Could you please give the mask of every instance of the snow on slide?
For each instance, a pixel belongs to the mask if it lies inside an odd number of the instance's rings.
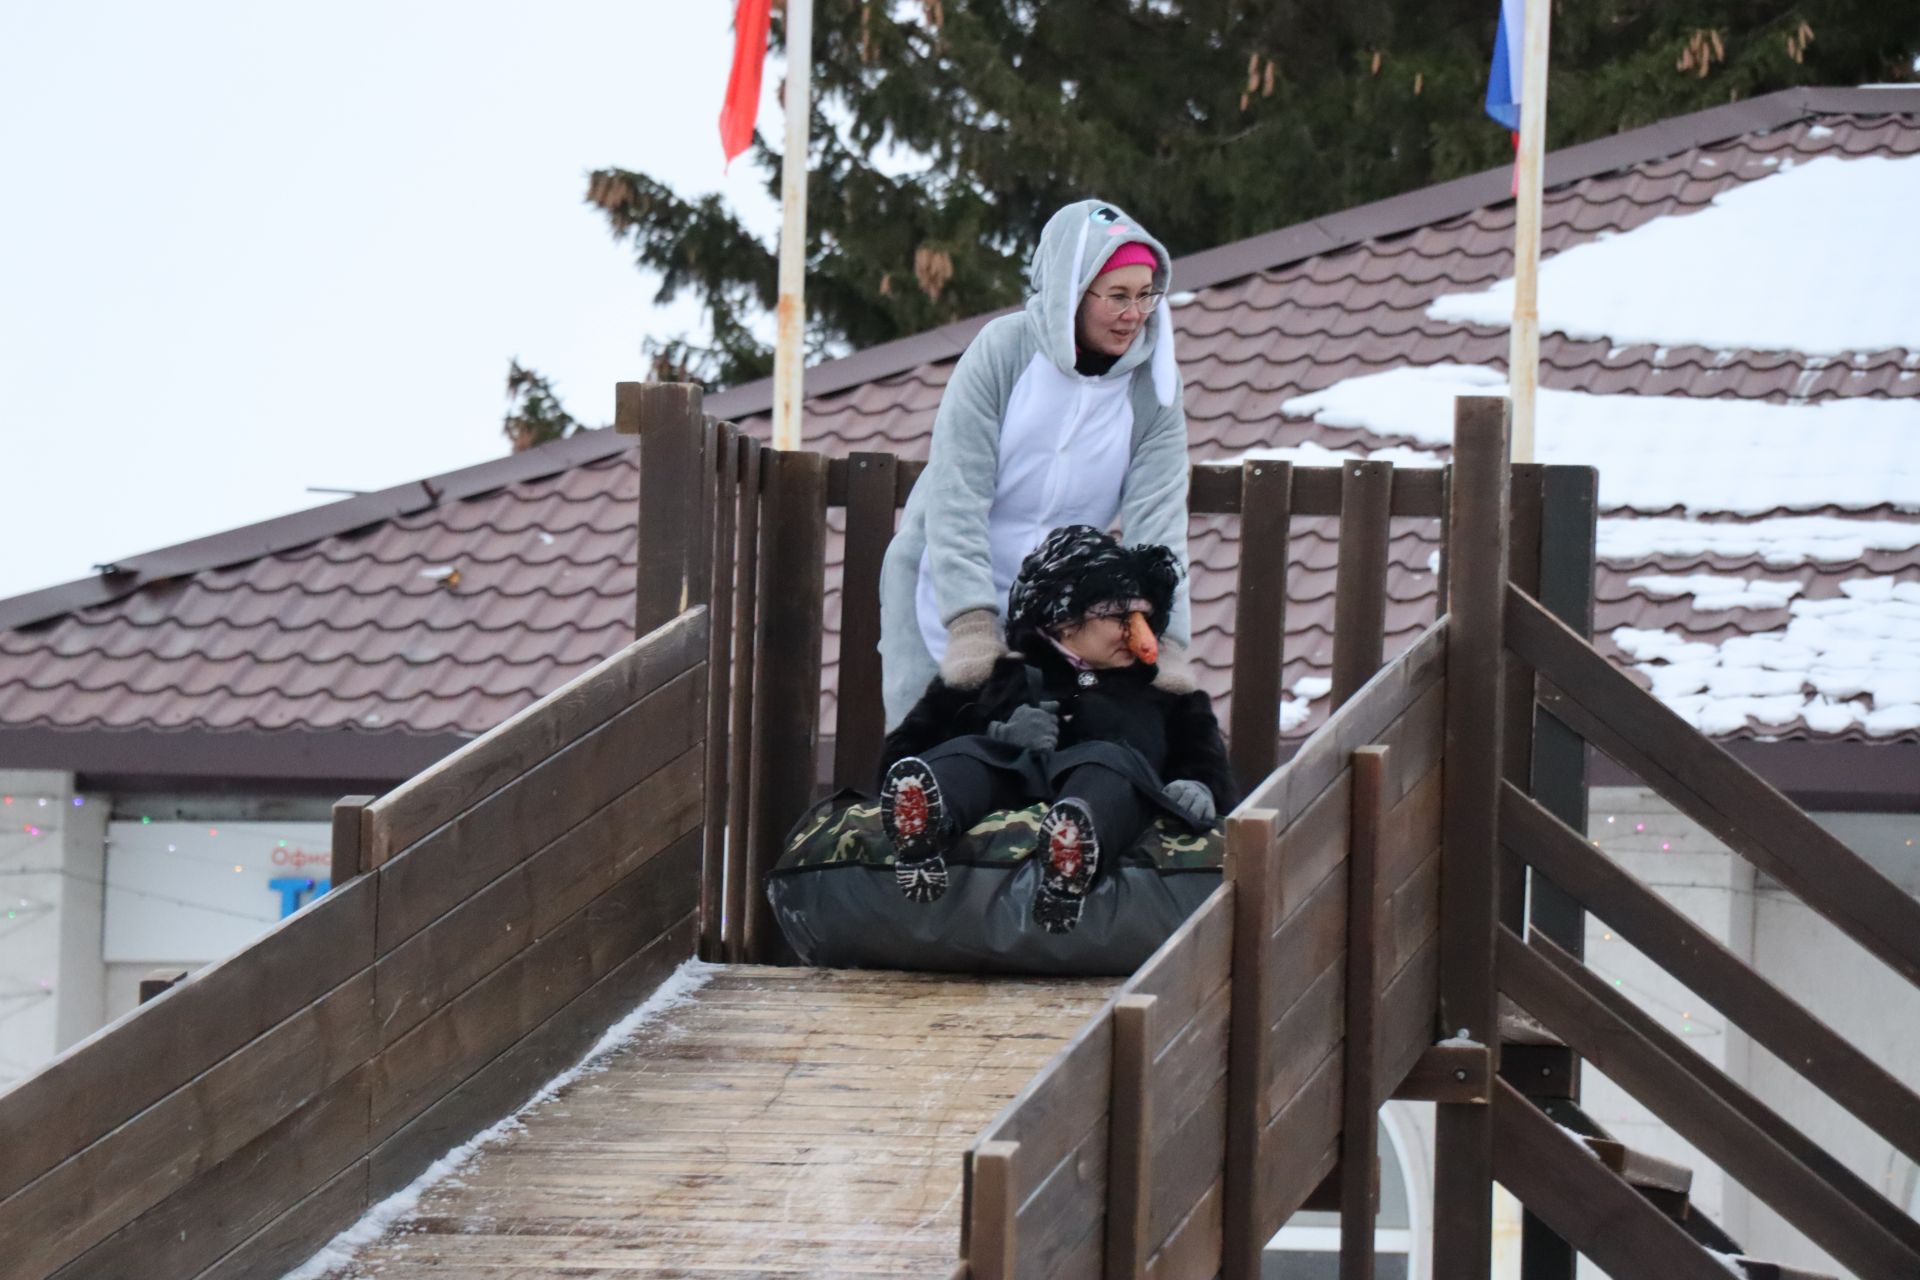
[[[666,979],[650,997],[613,1025],[578,1063],[551,1079],[517,1110],[436,1160],[409,1185],[388,1197],[331,1240],[301,1266],[288,1273],[282,1280],[320,1280],[351,1265],[358,1250],[376,1241],[415,1212],[424,1192],[458,1175],[480,1152],[501,1142],[522,1127],[521,1115],[555,1097],[562,1089],[592,1071],[602,1069],[607,1058],[660,1015],[686,1002],[708,981],[716,966],[690,959]]]

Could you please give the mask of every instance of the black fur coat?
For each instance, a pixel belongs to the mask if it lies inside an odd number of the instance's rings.
[[[1000,660],[983,686],[976,690],[955,689],[936,678],[906,718],[885,738],[881,774],[896,761],[957,737],[986,733],[991,722],[1004,720],[1021,706],[1048,700],[1059,703],[1060,748],[1091,741],[1112,741],[1134,746],[1164,782],[1190,778],[1208,788],[1222,817],[1238,802],[1221,729],[1205,692],[1175,694],[1153,687],[1155,667],[1141,665],[1084,673],[1073,668],[1052,646],[1041,640],[1026,646],[1032,656],[1015,653]]]

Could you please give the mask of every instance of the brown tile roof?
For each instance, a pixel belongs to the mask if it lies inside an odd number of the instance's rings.
[[[477,734],[586,667],[630,636],[636,473],[625,440],[592,432],[555,446],[128,560],[113,574],[0,602],[0,763],[13,764],[9,732],[59,730],[315,731],[323,736]],[[1282,402],[1367,372],[1444,362],[1505,367],[1505,331],[1432,320],[1423,313],[1435,296],[1495,282],[1509,272],[1512,212],[1503,171],[1471,177],[1194,256],[1176,265],[1176,282],[1191,296],[1175,311],[1196,460],[1225,459],[1257,445],[1385,446],[1395,441],[1286,416]],[[1702,113],[1555,154],[1549,161],[1544,243],[1548,252],[1699,206],[1730,186],[1769,173],[1779,155],[1920,153],[1920,90],[1800,90]],[[1899,351],[1831,361],[1780,353],[1622,347],[1546,334],[1541,345],[1543,384],[1564,390],[1781,400],[1920,395]],[[919,458],[951,363],[984,318],[866,351],[809,372],[809,445],[833,453],[884,449]],[[1783,627],[1786,610],[1695,612],[1685,600],[1659,600],[1628,581],[1641,575],[1752,571],[1757,560],[1665,556],[1600,566],[1598,627],[1667,627],[1714,641]],[[1331,520],[1295,521],[1286,684],[1327,674],[1335,545]],[[1225,719],[1236,534],[1231,521],[1199,518],[1192,542],[1198,662]],[[1392,653],[1433,616],[1435,530],[1408,526],[1395,537],[1387,619]],[[1920,551],[1794,568],[1813,599],[1836,595],[1841,578],[1869,572],[1920,582]],[[762,426],[769,388],[757,383],[709,398],[711,412]],[[828,600],[826,658],[837,657],[838,593]],[[1822,737],[1801,723],[1736,731]],[[837,588],[840,538],[830,537],[829,588]]]

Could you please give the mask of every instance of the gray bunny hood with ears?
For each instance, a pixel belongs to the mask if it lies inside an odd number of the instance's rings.
[[[1127,243],[1144,244],[1155,254],[1154,288],[1164,292],[1171,288],[1171,263],[1166,249],[1131,217],[1110,202],[1087,200],[1065,205],[1048,220],[1029,267],[1030,294],[1025,311],[1041,350],[1063,372],[1073,374],[1076,362],[1075,320],[1082,297],[1115,251]],[[1164,297],[1128,351],[1121,356],[1107,376],[1119,375],[1149,361],[1156,399],[1163,407],[1173,404],[1180,394],[1170,309]]]

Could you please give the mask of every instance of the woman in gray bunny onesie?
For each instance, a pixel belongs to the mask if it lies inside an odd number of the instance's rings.
[[[1189,660],[1190,612],[1186,583],[1188,458],[1186,423],[1166,293],[1172,282],[1168,254],[1136,221],[1112,204],[1089,199],[1067,205],[1049,219],[1029,268],[1031,295],[1023,311],[989,321],[959,358],[937,410],[928,465],[912,493],[883,565],[881,649],[886,722],[890,730],[905,717],[936,676],[955,689],[978,688],[1007,650],[1002,610],[1022,560],[1056,527],[1079,524],[1118,529],[1127,541],[1171,548],[1183,574],[1161,647],[1157,686],[1176,694],[1194,688]]]

